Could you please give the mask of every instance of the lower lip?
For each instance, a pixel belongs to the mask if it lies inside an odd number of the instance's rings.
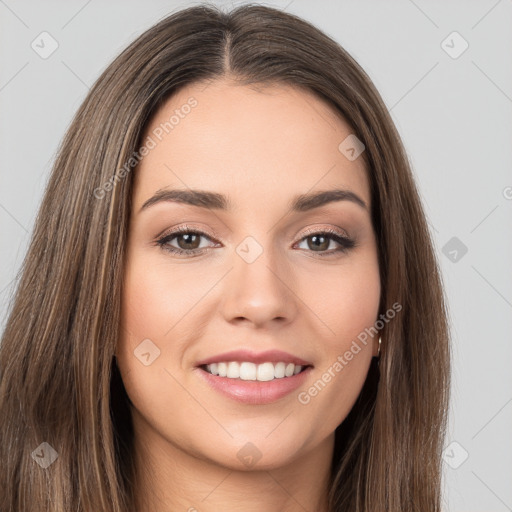
[[[246,404],[257,405],[273,403],[291,393],[302,385],[307,378],[313,367],[309,367],[294,376],[275,379],[268,381],[249,381],[216,376],[209,373],[201,368],[199,368],[199,374],[213,389],[226,396],[236,401]]]

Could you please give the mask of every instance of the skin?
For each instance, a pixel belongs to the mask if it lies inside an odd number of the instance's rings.
[[[311,387],[364,330],[375,324],[381,292],[376,241],[370,214],[370,190],[363,158],[349,161],[337,148],[352,130],[327,104],[312,94],[289,86],[239,86],[227,78],[210,83],[189,85],[167,101],[150,121],[147,136],[193,96],[199,103],[146,155],[136,170],[123,292],[121,337],[117,347],[118,364],[132,406],[137,467],[147,466],[149,475],[140,477],[136,485],[142,511],[280,511],[325,510],[335,429],[349,413],[365,381],[372,355],[377,355],[378,343],[376,336],[305,405],[299,402],[297,394]],[[274,403],[261,405],[242,404],[216,392],[198,377],[198,360],[238,348],[262,351],[279,348],[311,362],[314,366],[304,386]],[[229,212],[164,201],[141,211],[142,204],[162,188],[199,189],[227,194],[235,209]],[[158,237],[183,224],[206,233],[199,247],[211,247],[197,257],[173,255],[154,243]],[[349,189],[365,201],[367,208],[346,200],[333,202],[310,211],[292,214],[288,205],[295,195],[336,188]],[[355,240],[355,248],[321,257],[311,242],[310,228],[320,232],[328,227]],[[235,248],[249,235],[262,247],[263,253],[251,264],[240,257]],[[144,339],[151,339],[161,354],[147,367],[133,353]],[[262,456],[253,467],[243,465],[236,453],[250,441]],[[340,244],[329,238],[318,251],[334,251]],[[187,248],[180,235],[167,245]]]

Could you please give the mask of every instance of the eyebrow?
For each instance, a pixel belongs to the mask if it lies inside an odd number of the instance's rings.
[[[145,201],[140,210],[140,212],[158,203],[165,202],[175,202],[195,206],[211,209],[229,211],[233,209],[233,205],[227,196],[218,193],[207,191],[188,189],[159,189],[152,197]],[[365,201],[352,191],[341,189],[333,189],[331,190],[323,191],[299,195],[293,198],[289,209],[295,212],[305,212],[323,206],[332,202],[345,201],[349,201],[358,205],[367,210],[368,208]]]

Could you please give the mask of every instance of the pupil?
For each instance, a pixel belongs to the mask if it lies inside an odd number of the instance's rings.
[[[317,248],[327,249],[328,245],[328,241],[327,237],[315,235],[310,238],[314,241],[312,248],[316,249]],[[320,243],[319,240],[323,240]],[[326,240],[327,242],[327,247],[326,244]]]
[[[181,234],[181,239],[185,239],[187,240],[183,243],[186,245],[189,245],[194,243],[194,241],[189,240],[191,239],[189,238],[194,237],[197,239],[195,240],[196,244],[192,247],[188,247],[190,246],[185,247],[181,247],[181,248],[188,249],[192,249],[197,248],[197,240],[200,238],[197,235],[193,234],[183,234],[182,236]],[[183,244],[179,243],[180,246]]]

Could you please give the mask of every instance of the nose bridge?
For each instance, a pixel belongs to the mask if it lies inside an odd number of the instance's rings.
[[[233,269],[229,274],[223,302],[223,313],[227,321],[239,318],[244,318],[252,323],[260,325],[272,320],[290,321],[296,313],[296,304],[290,282],[291,276],[284,269],[289,268],[284,262],[282,257],[268,245],[269,236],[265,238],[265,246],[252,236],[248,236],[236,246],[233,256]]]

